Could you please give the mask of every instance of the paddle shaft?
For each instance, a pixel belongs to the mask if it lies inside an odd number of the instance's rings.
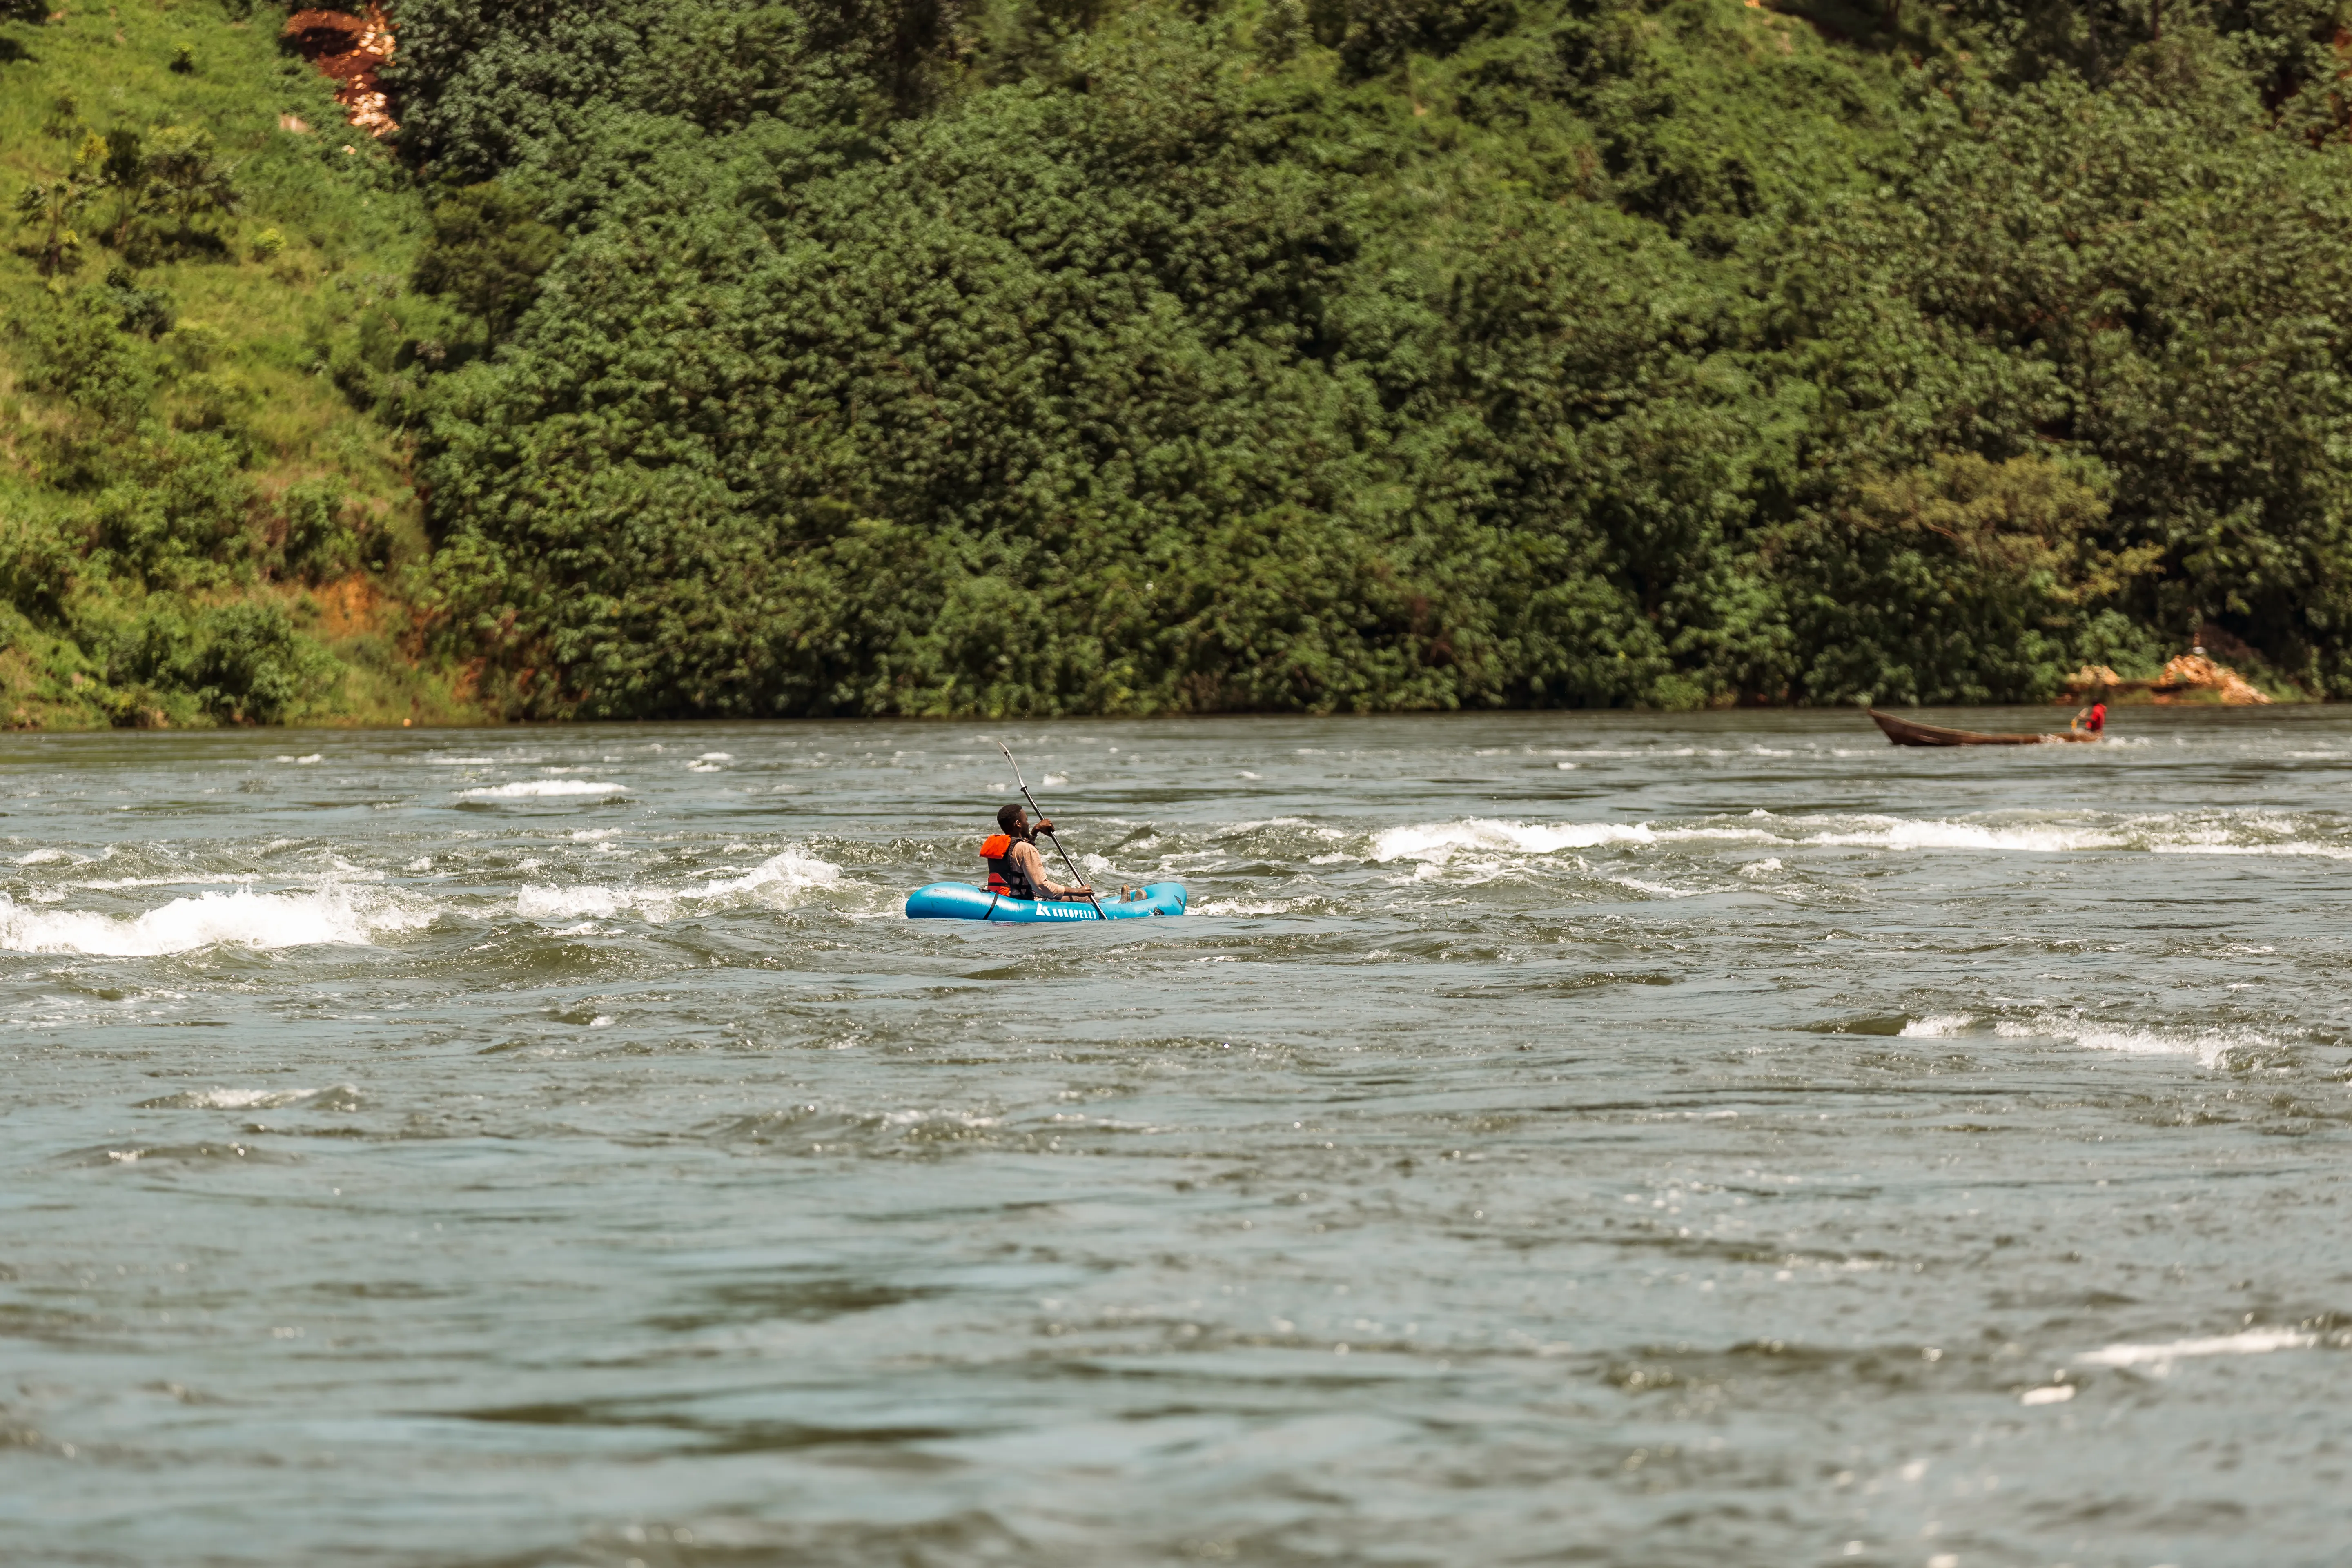
[[[1034,814],[1042,821],[1050,821],[1029,791],[1020,770],[1008,747],[1000,742],[1000,751],[1003,752],[1015,773],[1017,784]],[[1086,879],[1077,872],[1068,852],[1054,829],[1049,825],[1045,831],[1053,840],[1075,882],[1082,886],[1086,885]],[[1107,919],[1097,898],[1090,890],[1088,897],[1099,918]]]

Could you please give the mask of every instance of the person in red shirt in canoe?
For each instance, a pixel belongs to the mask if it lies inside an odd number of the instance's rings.
[[[2095,702],[2085,709],[2078,711],[2071,727],[2094,735],[2103,735],[2107,708],[2104,702]]]

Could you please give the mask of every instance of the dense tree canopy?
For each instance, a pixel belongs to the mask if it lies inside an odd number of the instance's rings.
[[[2318,694],[2352,692],[2352,150],[2335,0],[400,0],[398,166],[378,159],[337,168],[362,208],[381,192],[413,205],[415,256],[334,286],[354,307],[314,334],[312,373],[404,434],[430,556],[409,563],[421,643],[496,711],[536,717],[1396,709],[1496,706],[2044,700],[2087,660],[2144,674],[2200,635],[2242,640],[2265,678]],[[129,592],[175,595],[197,608],[230,557],[265,581],[388,570],[389,547],[295,484],[243,479],[242,422],[142,268],[241,250],[287,274],[242,213],[242,176],[196,123],[81,128],[60,106],[55,169],[12,193],[26,276],[55,279],[17,329],[18,386],[67,405],[108,467],[50,466],[68,537],[0,563],[36,621],[97,563]],[[110,632],[110,666],[249,712],[282,682],[236,675],[239,656]]]
[[[419,281],[495,275],[506,290],[418,406],[445,609],[518,711],[584,714],[1018,711],[2035,699],[2085,658],[2142,668],[2213,619],[2317,690],[2347,684],[2345,247],[2352,185],[2327,93],[2333,16],[2305,5],[1959,8],[1796,17],[1715,0],[1329,0],[1230,4],[540,5],[487,14],[458,0],[410,0],[402,74],[414,155],[457,193]],[[492,205],[560,240],[516,298],[515,243],[454,221]]]

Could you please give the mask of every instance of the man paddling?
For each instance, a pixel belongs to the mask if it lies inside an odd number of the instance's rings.
[[[1012,897],[1036,900],[1090,900],[1094,896],[1090,886],[1066,886],[1055,883],[1048,878],[1043,857],[1034,843],[1035,832],[1052,833],[1053,822],[1041,816],[1032,830],[1022,805],[1009,804],[999,810],[996,817],[1002,832],[984,840],[980,851],[988,868],[987,891]]]
[[[2074,721],[2074,727],[2084,732],[2095,735],[2103,734],[2106,710],[2105,702],[2095,702],[2087,708],[2078,712]]]

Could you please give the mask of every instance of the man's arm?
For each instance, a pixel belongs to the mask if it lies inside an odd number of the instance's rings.
[[[1066,886],[1054,882],[1047,875],[1042,854],[1034,844],[1024,842],[1015,846],[1013,853],[1015,859],[1020,861],[1034,884],[1053,896],[1080,898],[1091,896],[1091,889],[1083,885]]]

